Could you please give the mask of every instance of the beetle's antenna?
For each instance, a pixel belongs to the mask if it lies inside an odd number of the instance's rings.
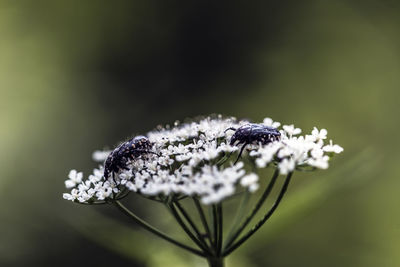
[[[236,131],[237,129],[233,127],[229,127],[231,128],[227,128],[224,132],[225,133],[229,130],[231,130]]]

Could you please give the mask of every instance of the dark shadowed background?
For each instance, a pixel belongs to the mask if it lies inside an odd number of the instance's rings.
[[[112,147],[125,138],[148,131],[158,125],[200,115],[218,113],[259,121],[267,117],[289,124],[294,123],[308,133],[314,126],[327,128],[331,138],[345,148],[344,153],[333,160],[329,170],[297,176],[280,208],[268,224],[228,260],[228,267],[272,266],[276,267],[305,266],[309,267],[400,266],[399,157],[397,135],[399,131],[400,43],[400,4],[396,1],[150,1],[4,1],[0,2],[0,163],[0,266],[189,266],[205,266],[203,260],[192,256],[130,225],[122,215],[109,206],[95,207],[79,206],[63,200],[64,182],[70,169],[75,168],[87,174],[97,165],[90,160],[93,150]],[[131,201],[134,208],[145,217],[160,224],[168,219],[155,208],[133,197]]]

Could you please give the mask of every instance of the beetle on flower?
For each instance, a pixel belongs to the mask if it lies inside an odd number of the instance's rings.
[[[298,135],[303,131],[293,125],[282,125],[266,117],[262,123],[252,123],[248,121],[218,116],[181,124],[175,123],[173,127],[159,127],[143,136],[136,137],[125,142],[112,151],[96,151],[93,156],[96,161],[103,162],[85,181],[81,172],[71,171],[65,185],[72,191],[63,195],[65,199],[84,204],[112,204],[142,227],[167,241],[195,254],[206,258],[211,266],[222,267],[223,259],[251,237],[273,214],[286,192],[293,173],[297,170],[327,169],[332,156],[343,151],[340,146],[332,143],[326,144],[327,130],[314,128],[310,135]],[[197,248],[189,246],[162,232],[145,222],[125,206],[121,201],[131,193],[139,194],[151,200],[163,203]],[[225,199],[244,192],[251,194],[261,189],[258,170],[267,167],[274,168],[274,174],[267,184],[255,206],[245,218],[237,218],[240,222],[237,227],[232,228],[228,237],[223,239],[223,215],[222,204]],[[272,191],[276,181],[281,174],[286,176],[274,204],[247,233],[243,233]],[[194,208],[191,212],[186,211],[181,202],[192,199]],[[202,229],[191,217],[193,210],[197,212],[201,221]],[[204,214],[203,208],[210,209],[212,220]]]

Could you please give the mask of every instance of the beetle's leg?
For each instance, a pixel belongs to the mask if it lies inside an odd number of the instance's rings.
[[[246,147],[248,143],[244,143],[240,150],[239,154],[235,162],[234,163],[235,166],[241,156],[243,152],[245,147]]]
[[[107,180],[109,176],[109,171],[105,168],[103,175],[104,179]]]
[[[117,183],[115,179],[115,173],[113,170],[112,174],[112,178],[115,184],[117,185]]]
[[[236,131],[237,129],[233,127],[229,127],[231,128],[227,128],[224,132],[224,133],[228,131],[229,130],[231,130]]]

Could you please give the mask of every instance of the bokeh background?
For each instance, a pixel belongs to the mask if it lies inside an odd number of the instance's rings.
[[[203,260],[192,256],[130,225],[123,215],[108,206],[95,208],[75,205],[62,199],[65,179],[70,169],[75,168],[88,174],[95,165],[90,158],[93,150],[112,147],[127,137],[150,130],[155,126],[203,114],[218,113],[259,121],[267,116],[287,124],[294,123],[308,132],[315,126],[327,128],[331,138],[345,148],[345,152],[333,160],[329,170],[297,176],[280,208],[268,224],[254,237],[228,259],[228,266],[272,266],[279,267],[298,266],[317,267],[374,266],[391,267],[400,266],[399,155],[398,151],[400,66],[400,3],[388,0],[344,1],[51,1],[4,1],[0,3],[0,258],[0,266],[206,266]],[[132,198],[132,204],[139,213],[157,223],[169,221],[159,211]]]

